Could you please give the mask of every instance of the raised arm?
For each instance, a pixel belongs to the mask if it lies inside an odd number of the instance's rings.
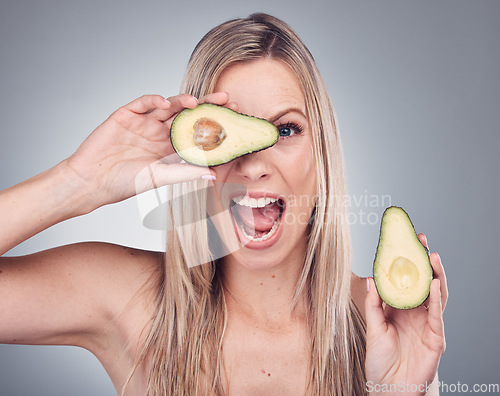
[[[30,179],[0,192],[0,255],[4,254],[15,246],[51,226],[67,219],[91,212],[94,208],[88,197],[87,189],[90,187],[79,178],[75,176],[65,161],[54,167]]]
[[[117,110],[87,138],[73,155],[52,168],[24,182],[0,192],[0,251],[2,255],[21,242],[49,227],[64,220],[90,212],[99,207],[123,200],[151,188],[199,178],[205,175],[215,175],[213,170],[182,163],[173,150],[169,137],[172,118],[185,107],[196,107],[198,101],[190,95],[179,95],[166,100],[157,94],[139,98]],[[141,287],[158,264],[160,257],[157,253],[139,251],[105,243],[92,243],[88,242],[65,246],[21,257],[0,257],[0,342],[32,344],[70,344],[88,347],[89,343],[97,342],[96,336],[103,333],[108,323],[123,311],[133,296]],[[221,93],[209,96],[204,100],[223,105],[227,103],[227,94]]]
[[[74,154],[51,169],[6,190],[0,192],[0,255],[28,238],[53,225],[69,218],[90,212],[99,207],[120,201],[157,186],[195,179],[214,172],[206,168],[180,163],[180,159],[174,152],[169,139],[169,127],[173,116],[186,107],[193,107],[197,105],[197,100],[189,95],[181,95],[171,98],[171,102],[157,95],[148,95],[137,99],[116,111],[87,138]],[[142,174],[142,180],[137,179]]]

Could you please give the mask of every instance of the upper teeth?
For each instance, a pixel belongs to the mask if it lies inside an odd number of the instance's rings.
[[[263,207],[269,204],[269,203],[273,203],[277,201],[279,199],[269,197],[256,199],[246,196],[238,196],[233,198],[233,201],[237,204],[250,207],[252,208]]]

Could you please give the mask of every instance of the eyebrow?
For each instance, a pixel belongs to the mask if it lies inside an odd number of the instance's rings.
[[[285,110],[270,118],[269,121],[269,122],[273,123],[280,119],[282,117],[289,113],[293,112],[297,113],[302,116],[307,120],[307,118],[304,114],[301,109],[297,108],[289,108]]]

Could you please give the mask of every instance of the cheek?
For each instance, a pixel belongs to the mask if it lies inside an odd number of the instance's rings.
[[[315,175],[315,167],[314,152],[312,146],[311,146],[306,156],[305,161],[304,159],[305,164],[304,168],[305,168],[308,174],[312,175],[312,173],[313,171]]]
[[[310,197],[307,210],[312,212],[315,205],[318,192],[317,191],[317,176],[316,161],[313,148],[311,143],[309,152],[306,160],[305,161],[306,166],[303,166],[306,170],[307,186],[308,190],[307,192]]]
[[[299,216],[300,224],[306,224],[301,220],[305,219],[308,220],[315,204],[317,192],[317,186],[316,163],[312,148],[308,150],[301,151],[301,155],[296,157],[297,162],[296,163],[300,165],[294,167],[292,172],[289,173],[292,191],[294,198],[293,209],[294,214],[290,216]]]
[[[309,193],[309,190],[314,190],[311,192],[315,193],[316,183],[316,163],[312,146],[308,149],[310,150],[305,150],[302,154],[299,162],[301,165],[297,170],[297,176],[304,190]]]

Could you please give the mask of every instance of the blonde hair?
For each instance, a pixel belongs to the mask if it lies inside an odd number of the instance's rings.
[[[213,91],[218,78],[226,68],[238,62],[246,62],[265,57],[276,59],[286,64],[296,75],[304,93],[309,124],[312,131],[318,181],[317,202],[311,218],[310,231],[303,270],[295,289],[294,304],[303,290],[309,296],[310,368],[308,375],[308,393],[315,395],[327,395],[366,394],[364,369],[365,349],[365,329],[363,321],[350,296],[351,265],[350,250],[350,236],[344,199],[346,195],[343,158],[340,140],[330,99],[312,56],[299,38],[288,25],[276,18],[259,13],[244,19],[231,20],[216,27],[204,36],[194,50],[188,65],[181,91],[199,98]],[[147,356],[152,358],[148,386],[148,395],[197,395],[204,388],[206,393],[223,395],[221,349],[227,317],[221,278],[217,270],[218,262],[213,253],[213,242],[209,239],[214,233],[209,222],[200,221],[206,214],[206,194],[199,187],[203,180],[171,186],[169,190],[170,197],[183,196],[183,200],[170,200],[169,229],[164,264],[157,276],[156,315],[153,319],[138,364]],[[210,379],[209,389],[202,382],[202,376]]]

